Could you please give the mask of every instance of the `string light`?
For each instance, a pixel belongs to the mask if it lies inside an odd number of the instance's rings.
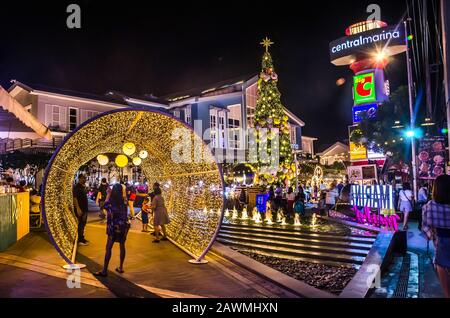
[[[123,168],[127,166],[128,164],[128,157],[124,155],[120,154],[122,155],[118,155],[115,159],[115,162],[118,167]]]
[[[201,139],[179,122],[163,114],[148,111],[122,110],[117,112],[106,114],[78,129],[61,145],[46,173],[46,182],[44,186],[43,207],[43,216],[46,221],[52,241],[64,259],[70,262],[77,235],[77,220],[73,212],[73,198],[71,185],[75,175],[82,163],[88,162],[100,154],[110,153],[123,154],[123,138],[131,139],[139,149],[146,149],[151,155],[142,162],[141,170],[150,184],[157,182],[164,184],[171,184],[169,188],[163,187],[163,194],[171,221],[167,227],[168,235],[189,252],[198,256],[203,252],[210,242],[221,221],[219,213],[201,213],[206,206],[208,210],[222,210],[223,198],[221,193],[223,188],[221,175],[212,155]],[[172,134],[175,129],[185,129],[189,135],[202,148],[195,150],[203,155],[203,161],[179,164],[175,164],[172,159],[172,150],[178,141],[172,139]],[[204,184],[204,189],[209,189],[213,184],[218,191],[204,191],[193,194],[188,191],[193,185],[197,185],[201,180]],[[195,149],[191,150],[192,159]]]
[[[106,166],[109,162],[109,158],[105,155],[98,155],[97,158],[98,163],[102,166]]]
[[[125,155],[129,156],[133,155],[136,151],[136,147],[134,143],[128,142],[124,144],[122,149]]]

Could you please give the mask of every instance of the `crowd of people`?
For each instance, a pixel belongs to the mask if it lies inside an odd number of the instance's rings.
[[[29,190],[26,181],[22,180],[18,182],[15,181],[13,177],[9,176],[7,176],[3,178],[0,178],[0,193],[12,193],[25,192]]]
[[[305,215],[306,209],[306,205],[309,203],[317,203],[317,208],[313,209],[313,213],[327,214],[328,210],[332,208],[338,200],[344,187],[342,183],[333,182],[327,187],[323,182],[315,188],[309,184],[296,187],[291,187],[285,188],[280,184],[267,188],[262,188],[261,193],[267,195],[267,208],[271,213],[272,217],[278,219],[280,215],[288,222]],[[241,205],[245,205],[244,199],[240,199]],[[245,197],[243,194],[245,190],[241,191],[241,196]]]
[[[106,219],[106,228],[107,240],[103,270],[93,274],[97,276],[106,277],[114,243],[119,243],[120,247],[120,264],[115,270],[119,273],[124,273],[123,265],[125,260],[126,250],[125,245],[128,233],[131,226],[131,220],[135,218],[134,202],[138,196],[145,197],[141,208],[142,232],[149,232],[149,222],[150,216],[153,220],[154,232],[150,234],[155,236],[152,243],[157,243],[167,240],[167,236],[166,225],[170,223],[169,216],[165,204],[160,185],[156,182],[153,186],[153,192],[146,194],[139,193],[133,188],[127,187],[123,181],[110,186],[105,178],[103,178],[98,189],[96,197],[96,201],[100,209],[100,217]],[[78,219],[78,244],[83,245],[88,245],[89,241],[84,236],[89,209],[87,181],[85,174],[80,174],[73,189],[74,209]]]

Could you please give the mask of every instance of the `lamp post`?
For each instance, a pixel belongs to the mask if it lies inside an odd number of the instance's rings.
[[[409,101],[410,117],[410,130],[413,131],[415,130],[415,122],[413,94],[413,87],[412,68],[409,50],[408,29],[407,21],[411,20],[410,18],[404,21],[405,35],[405,40],[407,48],[406,51],[407,64],[408,82]],[[410,141],[411,139],[412,159],[413,181],[413,185],[414,197],[417,198],[417,166],[416,149],[416,145],[414,136],[411,136]]]
[[[450,43],[449,39],[450,33],[450,21],[449,23],[450,15],[450,6],[446,0],[441,0],[441,6],[442,40],[442,44],[444,52],[444,75],[445,97],[445,104],[447,112],[447,120],[448,130],[450,130]],[[447,130],[447,135],[449,144],[450,146],[450,134]]]

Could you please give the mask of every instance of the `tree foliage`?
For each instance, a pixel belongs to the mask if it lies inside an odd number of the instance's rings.
[[[378,109],[375,118],[369,118],[366,113],[360,116],[362,120],[357,129],[350,135],[350,140],[358,145],[363,145],[369,149],[377,152],[381,152],[395,159],[403,159],[408,152],[404,150],[408,148],[410,140],[403,136],[408,127],[409,117],[409,109],[408,90],[407,86],[401,86],[396,91],[391,94],[390,100],[381,105]],[[397,121],[404,127],[402,128],[393,128]]]
[[[264,170],[264,167],[268,167],[272,164],[266,159],[257,158],[259,168],[262,176],[270,184],[286,181],[286,179],[291,180],[295,177],[290,137],[289,117],[285,114],[284,108],[281,102],[281,95],[277,86],[278,76],[275,71],[272,58],[267,50],[262,57],[262,69],[258,83],[258,95],[257,104],[255,112],[255,125],[258,130],[267,129],[268,133],[268,141],[266,147],[269,157],[274,152],[279,153],[279,168],[277,171],[271,170]],[[272,133],[277,128],[279,132],[279,141],[278,145],[272,141],[277,137]],[[257,133],[258,140],[258,144],[261,145],[262,134]]]

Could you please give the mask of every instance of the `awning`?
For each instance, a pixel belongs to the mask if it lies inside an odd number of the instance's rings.
[[[3,110],[7,111],[12,114],[18,119],[25,125],[30,128],[35,132],[41,137],[51,141],[52,138],[51,131],[36,118],[31,114],[16,100],[5,90],[0,85],[0,106]]]

